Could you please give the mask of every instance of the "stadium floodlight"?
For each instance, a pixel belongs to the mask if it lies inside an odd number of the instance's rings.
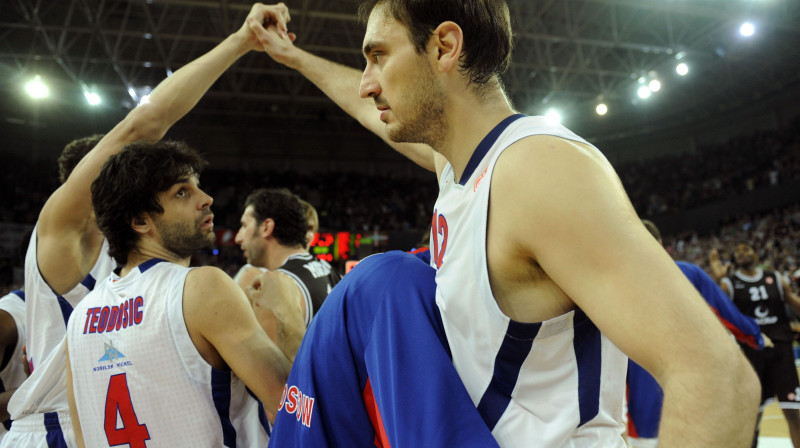
[[[683,76],[687,75],[689,71],[689,66],[685,63],[678,63],[676,67],[676,71],[678,75]]]
[[[560,113],[556,110],[554,109],[550,109],[546,112],[545,116],[550,122],[558,124],[562,122],[562,117]]]
[[[655,79],[654,79],[649,82],[648,87],[651,92],[658,92],[661,88],[661,84],[659,80]]]
[[[642,99],[646,99],[650,97],[652,94],[652,92],[648,86],[640,86],[637,91],[637,95]]]
[[[36,75],[33,79],[26,83],[25,90],[28,94],[30,96],[35,99],[39,99],[44,98],[49,96],[49,90],[48,86],[44,83],[39,75]]]
[[[750,22],[743,22],[739,29],[739,33],[743,36],[748,37],[752,36],[755,32],[755,26]]]
[[[86,90],[85,92],[84,90],[84,95],[89,105],[95,106],[99,105],[102,101],[101,102],[101,97],[97,93],[92,91]]]
[[[603,103],[599,103],[596,107],[595,111],[598,115],[603,116],[607,114],[608,110],[608,109],[607,105]]]

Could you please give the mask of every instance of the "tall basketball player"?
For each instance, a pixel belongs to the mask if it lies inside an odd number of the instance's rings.
[[[499,80],[511,61],[512,38],[509,9],[503,0],[375,0],[364,2],[361,9],[367,28],[362,49],[367,63],[363,73],[318,58],[293,46],[292,36],[254,22],[249,23],[272,58],[301,72],[360,122],[438,176],[441,191],[433,212],[431,241],[432,265],[436,268],[437,300],[456,368],[473,401],[501,446],[563,446],[585,440],[607,447],[624,447],[622,409],[627,355],[656,375],[665,393],[660,435],[663,446],[744,446],[749,442],[757,411],[758,384],[751,367],[688,280],[641,224],[614,170],[598,149],[563,127],[515,112]]]

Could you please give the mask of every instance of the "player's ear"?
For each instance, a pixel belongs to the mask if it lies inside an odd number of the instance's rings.
[[[262,223],[259,228],[259,232],[261,233],[262,238],[267,238],[272,235],[274,230],[275,224],[274,220],[271,218],[266,218]]]
[[[436,66],[440,72],[448,72],[455,68],[458,68],[459,61],[462,55],[463,47],[463,33],[459,25],[451,21],[444,21],[433,32],[428,43],[428,48],[429,54],[436,56]]]
[[[135,216],[131,220],[131,228],[136,232],[140,234],[144,234],[149,232],[152,226],[152,218],[147,214],[143,214]]]

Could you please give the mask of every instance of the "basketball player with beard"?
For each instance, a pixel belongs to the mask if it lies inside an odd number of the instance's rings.
[[[798,378],[792,346],[793,337],[785,307],[789,306],[796,312],[800,312],[800,298],[792,290],[788,280],[776,271],[766,271],[758,266],[759,258],[751,243],[741,242],[736,245],[733,252],[735,269],[732,275],[726,276],[729,267],[723,264],[717,251],[713,250],[710,255],[712,269],[722,288],[742,313],[755,319],[761,329],[774,343],[774,347],[757,350],[742,344],[742,349],[752,364],[761,382],[762,394],[759,420],[765,406],[777,399],[786,419],[793,445],[800,448],[800,382]],[[752,446],[757,445],[758,425]]]
[[[67,381],[73,425],[77,440],[90,447],[110,445],[145,446],[146,439],[159,446],[265,446],[269,438],[266,410],[273,416],[289,371],[289,361],[260,327],[242,290],[220,269],[208,266],[189,269],[191,254],[214,243],[212,200],[199,186],[199,174],[206,161],[181,142],[134,143],[109,159],[92,185],[92,198],[97,224],[108,242],[110,254],[121,267],[98,284],[75,309],[67,327]]]

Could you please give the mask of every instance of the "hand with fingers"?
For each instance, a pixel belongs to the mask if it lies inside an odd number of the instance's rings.
[[[296,38],[296,34],[288,32],[287,24],[291,19],[287,8],[282,2],[275,5],[265,5],[258,3],[253,6],[246,20],[245,24],[258,43],[258,51],[265,52],[277,62],[292,68],[293,51],[297,49],[293,43]]]
[[[276,343],[284,354],[293,361],[306,330],[304,313],[301,305],[303,298],[299,288],[293,279],[284,273],[277,271],[266,271],[247,289],[253,301],[253,307],[256,317],[264,330]]]
[[[714,280],[718,283],[723,278],[727,276],[731,266],[731,262],[722,263],[721,258],[717,249],[712,249],[709,254],[709,259],[711,270],[711,275]]]

